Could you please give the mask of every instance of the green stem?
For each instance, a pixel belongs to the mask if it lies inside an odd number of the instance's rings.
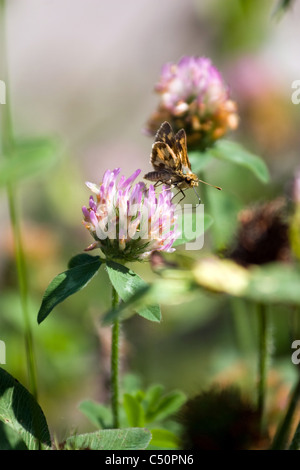
[[[248,306],[247,302],[243,299],[242,299],[233,296],[230,300],[232,316],[233,318],[233,324],[237,341],[237,345],[242,354],[247,357],[251,354],[254,349],[254,345],[253,338],[253,326],[252,321],[253,317],[248,313],[250,313],[247,308]]]
[[[120,328],[120,324],[119,320],[115,320],[112,327],[112,333],[111,356],[111,402],[113,417],[113,428],[119,428],[120,424],[119,419],[119,342]],[[119,302],[119,297],[114,287],[112,287],[112,308],[118,307],[117,306]]]
[[[28,290],[26,264],[25,259],[18,213],[15,197],[16,189],[9,183],[7,186],[7,193],[12,231],[14,240],[17,271],[20,295],[25,332],[25,339],[28,374],[31,392],[37,399],[37,383],[32,334],[29,315],[28,304]],[[9,158],[14,148],[14,142],[11,113],[10,104],[10,100],[8,95],[6,50],[5,43],[5,0],[0,0],[0,26],[1,36],[0,40],[3,78],[5,79],[6,87],[6,104],[1,106],[2,110],[1,123],[1,153],[7,158]]]
[[[300,448],[300,421],[297,426],[296,430],[291,443],[289,447],[289,450],[299,450]]]
[[[258,372],[258,397],[257,408],[259,416],[260,424],[260,428],[262,432],[264,426],[265,410],[266,397],[267,385],[267,377],[269,354],[269,336],[268,317],[266,309],[266,305],[262,304],[258,304],[257,308],[259,331],[259,349]]]
[[[25,333],[25,343],[28,375],[31,391],[34,397],[37,399],[37,384],[36,369],[34,353],[33,342],[28,305],[28,293],[27,274],[25,258],[24,254],[21,234],[18,216],[11,185],[9,185],[7,189],[10,216],[15,246],[15,251],[19,288],[22,309]]]
[[[275,435],[271,448],[273,450],[282,450],[286,449],[288,443],[289,435],[294,415],[300,400],[300,376],[298,382],[295,387],[291,397],[289,405],[285,416]],[[292,449],[299,445],[299,424],[292,442],[291,447]]]

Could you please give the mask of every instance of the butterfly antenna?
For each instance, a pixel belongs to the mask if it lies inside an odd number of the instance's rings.
[[[215,188],[219,190],[222,190],[222,188],[211,184],[206,182],[199,179],[198,181],[205,184]]]

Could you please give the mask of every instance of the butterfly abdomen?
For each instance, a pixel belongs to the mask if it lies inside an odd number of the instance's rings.
[[[163,171],[153,171],[151,172],[150,172],[145,175],[144,174],[144,178],[150,181],[155,181],[167,182],[169,179],[170,181],[170,176],[169,172]]]

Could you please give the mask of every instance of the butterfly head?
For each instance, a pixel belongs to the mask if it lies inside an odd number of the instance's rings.
[[[185,182],[188,187],[193,187],[198,186],[199,180],[197,176],[195,174],[191,173],[185,176]]]

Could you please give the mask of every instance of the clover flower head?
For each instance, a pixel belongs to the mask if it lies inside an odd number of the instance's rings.
[[[95,196],[91,196],[88,207],[84,206],[82,210],[84,217],[84,225],[89,230],[95,241],[86,251],[96,248],[100,248],[106,258],[124,261],[132,261],[145,259],[154,251],[174,252],[172,245],[179,235],[176,224],[175,206],[172,202],[172,192],[165,186],[157,197],[153,185],[147,188],[144,182],[133,184],[141,170],[137,170],[128,179],[124,176],[118,177],[121,170],[118,168],[112,171],[107,170],[104,174],[101,184],[85,183]]]
[[[150,134],[154,134],[162,121],[166,120],[170,122],[175,131],[185,127],[189,147],[196,147],[201,150],[213,145],[214,142],[229,131],[237,128],[238,124],[237,108],[235,102],[230,99],[228,87],[224,82],[219,72],[206,57],[185,56],[177,63],[168,63],[163,66],[160,79],[154,89],[161,96],[157,111],[150,117],[146,130]]]
[[[183,448],[190,451],[213,450],[246,450],[254,448],[260,448],[263,442],[262,436],[259,430],[259,415],[252,402],[246,397],[244,397],[239,389],[234,387],[222,387],[214,386],[209,389],[188,400],[180,411],[179,419],[182,426],[182,440]]]
[[[289,229],[286,211],[287,211],[285,198],[278,198],[273,200],[247,207],[240,212],[238,217],[240,224],[233,246],[228,250],[228,257],[240,264],[246,267],[253,265],[261,265],[273,262],[289,262],[291,258],[291,250],[289,238]]]

